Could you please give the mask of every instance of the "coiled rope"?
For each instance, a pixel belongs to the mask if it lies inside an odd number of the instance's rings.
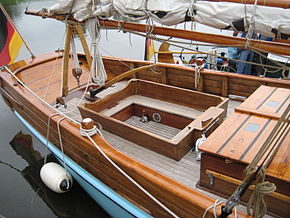
[[[265,174],[267,166],[268,166],[280,147],[282,142],[290,130],[289,126],[290,122],[289,123],[290,115],[289,113],[290,109],[290,105],[289,103],[286,109],[270,134],[255,157],[245,170],[244,175],[246,176],[251,174],[258,170],[259,170],[256,179],[256,186],[254,191],[248,202],[247,209],[248,213],[253,216],[259,218],[265,215],[267,211],[267,208],[264,199],[263,200],[264,195],[269,194],[275,191],[276,187],[274,183],[265,182]],[[263,156],[264,159],[258,168],[258,163],[262,160]],[[269,153],[264,158],[265,152]]]

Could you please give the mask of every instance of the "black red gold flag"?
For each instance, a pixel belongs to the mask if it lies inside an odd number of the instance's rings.
[[[15,30],[13,26],[6,14],[2,9],[2,7],[0,7],[0,66],[13,63],[19,52],[22,44],[23,42],[17,31]]]

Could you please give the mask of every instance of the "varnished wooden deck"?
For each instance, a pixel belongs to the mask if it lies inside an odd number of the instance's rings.
[[[62,57],[53,57],[45,60],[40,64],[36,64],[28,67],[29,68],[24,68],[17,73],[17,76],[33,91],[39,96],[47,102],[50,103],[54,103],[57,97],[61,96],[62,71],[62,65],[63,60]],[[82,71],[82,75],[80,78],[80,84],[83,84],[87,82],[89,73],[85,65],[81,65]],[[68,77],[69,90],[77,87],[77,80],[72,76]],[[72,69],[72,61],[69,61],[69,69]],[[73,74],[70,71],[69,74]]]

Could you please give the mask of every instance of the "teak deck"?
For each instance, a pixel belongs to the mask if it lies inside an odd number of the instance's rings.
[[[142,146],[179,161],[193,146],[196,139],[200,137],[201,132],[210,127],[209,132],[215,129],[216,126],[221,123],[225,116],[228,103],[228,99],[208,94],[183,89],[157,83],[134,79],[129,82],[127,87],[120,91],[97,101],[93,103],[86,103],[79,107],[79,109],[83,117],[90,117],[95,121],[101,123],[104,129],[118,135]],[[159,123],[158,128],[173,129],[180,131],[170,137],[165,137],[161,132],[165,133],[165,131],[155,130],[156,132],[152,131],[151,121]],[[148,120],[148,123],[141,125],[130,124],[130,118],[135,117],[141,118],[144,114]],[[159,121],[153,120],[156,115],[161,118]]]
[[[236,108],[234,113],[213,133],[200,148],[204,152],[202,156],[200,182],[200,186],[217,193],[228,195],[233,191],[236,186],[236,180],[242,180],[242,173],[244,169],[254,158],[269,135],[290,102],[290,90],[288,89],[261,86],[256,92],[249,97],[246,101]],[[276,184],[277,188],[276,192],[270,196],[265,197],[268,204],[269,210],[281,216],[286,217],[290,216],[289,208],[290,204],[290,169],[289,165],[290,151],[290,133],[286,131],[280,138],[283,139],[282,143],[278,151],[270,163],[267,170],[266,179]],[[250,196],[247,194],[244,200]]]

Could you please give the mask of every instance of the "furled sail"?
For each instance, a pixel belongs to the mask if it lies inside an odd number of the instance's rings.
[[[175,25],[182,22],[189,21],[193,21],[213,27],[221,29],[230,29],[238,31],[247,31],[252,28],[256,32],[270,37],[286,39],[290,38],[290,9],[286,9],[275,7],[270,7],[252,4],[250,5],[225,2],[214,2],[187,0],[100,0],[61,0],[49,9],[50,14],[73,14],[75,19],[81,21],[97,16],[101,16],[105,18],[109,18],[115,14],[117,14],[134,19],[146,19],[150,18],[161,24],[168,25]]]

